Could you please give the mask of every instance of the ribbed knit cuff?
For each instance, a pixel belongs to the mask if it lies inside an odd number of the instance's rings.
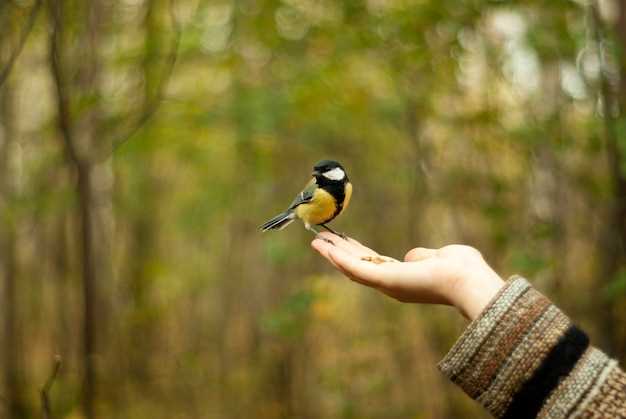
[[[470,396],[478,401],[497,418],[527,418],[536,417],[563,418],[581,412],[585,400],[588,406],[594,400],[589,394],[595,389],[599,389],[615,367],[615,363],[609,360],[602,352],[590,347],[587,336],[544,296],[530,286],[524,278],[516,276],[510,279],[479,316],[467,328],[448,354],[439,364],[440,370]]]
[[[618,367],[616,362],[611,360],[595,380],[572,413],[571,418],[589,419],[594,418],[626,419],[626,373]]]

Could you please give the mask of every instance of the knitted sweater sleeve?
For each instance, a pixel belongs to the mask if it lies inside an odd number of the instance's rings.
[[[470,396],[478,401],[496,418],[626,418],[626,374],[604,353],[590,345],[587,335],[574,325],[569,318],[521,277],[513,277],[475,320],[468,327],[439,365],[440,370]]]

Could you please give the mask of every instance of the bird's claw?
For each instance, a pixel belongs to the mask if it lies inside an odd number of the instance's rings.
[[[319,234],[318,233],[317,238],[323,241],[332,245],[334,245],[334,242],[330,239],[323,236]]]
[[[344,234],[336,231],[332,229],[324,224],[321,224],[321,228],[322,227],[331,233],[340,237],[344,240],[348,241],[348,237]]]

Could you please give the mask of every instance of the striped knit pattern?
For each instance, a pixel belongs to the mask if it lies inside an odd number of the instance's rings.
[[[520,389],[522,384],[531,378],[532,374],[539,366],[550,350],[570,325],[569,319],[559,311],[556,307],[552,306],[530,331],[504,364],[487,391],[478,399],[485,407],[499,417],[503,415],[506,409],[510,404],[514,396]]]
[[[441,371],[464,390],[467,394],[476,399],[497,418],[531,417],[548,418],[603,418],[614,417],[626,419],[626,377],[616,364],[600,351],[588,346],[588,339],[563,313],[520,277],[512,277],[478,318],[471,323],[449,353],[439,364]]]
[[[473,368],[464,370],[457,378],[458,383],[470,390],[468,394],[473,398],[480,396],[491,382],[506,358],[525,336],[532,323],[541,316],[550,304],[548,300],[535,290],[529,289],[516,303],[516,310],[510,310],[502,316],[501,323],[516,325],[510,329],[500,328],[494,328],[492,332],[484,341],[482,348],[486,350],[478,351],[472,358],[469,364]]]
[[[503,364],[485,392],[480,395],[477,400],[491,410],[496,411],[503,411],[510,403],[512,395],[519,389],[519,383],[528,379],[532,370],[536,369],[539,360],[544,358],[549,348],[553,346],[569,324],[569,322],[556,307],[552,306],[547,309],[545,314],[532,328],[527,335],[531,338],[524,338]],[[544,337],[544,345],[535,345],[532,336],[549,327],[556,332]],[[522,380],[510,378],[523,376]]]
[[[571,417],[585,419],[607,419],[611,418],[626,419],[626,373],[620,369],[615,361],[610,361],[594,384],[586,398],[581,403],[574,415]]]
[[[501,289],[497,295],[479,317],[472,322],[446,356],[439,364],[439,368],[449,376],[456,376],[462,369],[466,367],[469,360],[477,351],[485,338],[499,321],[503,314],[507,312],[520,295],[531,287],[526,280],[520,277],[515,277],[515,279],[509,282],[506,286]]]
[[[590,347],[586,352],[570,375],[563,380],[545,403],[538,416],[540,418],[559,418],[568,417],[576,405],[591,388],[598,377],[598,371],[602,371],[610,363],[610,359],[603,353],[596,348]]]

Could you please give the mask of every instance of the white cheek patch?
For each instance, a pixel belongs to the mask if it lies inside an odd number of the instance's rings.
[[[340,168],[338,167],[331,170],[324,172],[322,175],[328,179],[336,181],[342,180],[345,176],[345,175],[344,171]]]

